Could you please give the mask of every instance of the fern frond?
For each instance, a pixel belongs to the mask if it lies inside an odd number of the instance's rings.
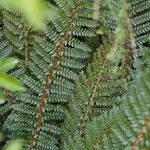
[[[114,105],[119,105],[122,96],[124,95],[125,91],[123,72],[121,68],[118,68],[117,74],[113,72],[114,66],[115,65],[106,58],[107,54],[109,50],[108,44],[110,47],[111,43],[107,44],[105,42],[104,46],[101,46],[98,50],[94,56],[92,64],[88,66],[87,70],[85,74],[82,72],[78,79],[77,79],[73,95],[71,97],[69,104],[69,111],[66,112],[66,116],[63,131],[63,139],[69,143],[65,143],[64,149],[66,150],[73,149],[81,149],[85,150],[90,149],[91,145],[86,143],[87,148],[81,141],[84,141],[84,137],[87,133],[85,132],[89,132],[90,136],[89,135],[89,140],[92,140],[94,135],[90,137],[94,133],[90,131],[87,131],[86,126],[90,122],[93,117],[99,116],[105,112],[109,112]],[[105,127],[105,124],[101,123],[102,127],[104,125]],[[97,124],[99,123],[94,122]]]
[[[111,110],[109,114],[106,113],[98,117],[93,118],[93,119],[85,124],[85,132],[82,137],[78,132],[78,128],[74,128],[74,126],[80,127],[79,121],[75,126],[74,120],[71,120],[71,118],[75,118],[77,122],[79,117],[78,114],[72,116],[72,111],[69,112],[66,119],[70,118],[70,127],[68,122],[64,127],[64,147],[62,147],[66,150],[72,149],[75,150],[76,148],[85,150],[89,150],[94,149],[92,150],[110,149],[112,150],[129,149],[133,150],[138,149],[149,149],[150,145],[148,140],[149,136],[149,132],[150,116],[149,112],[150,108],[149,99],[149,92],[150,88],[149,83],[150,70],[144,65],[139,64],[139,68],[140,72],[136,74],[136,82],[128,88],[128,93],[123,99],[121,106],[117,107],[116,106]],[[149,62],[149,48],[148,51],[144,54],[145,62]],[[72,127],[74,134],[67,135]],[[76,110],[80,107],[71,107]],[[75,102],[78,103],[78,101]]]

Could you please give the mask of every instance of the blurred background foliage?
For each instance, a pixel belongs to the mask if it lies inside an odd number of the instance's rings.
[[[19,81],[7,74],[8,71],[14,68],[19,61],[17,58],[5,58],[7,59],[0,60],[0,87],[1,87],[14,92],[16,91],[20,91],[25,90],[25,89],[21,83]],[[0,97],[2,98],[2,94]]]
[[[12,141],[8,146],[3,148],[3,150],[22,150],[22,142],[20,141]]]
[[[0,0],[0,8],[12,8],[22,13],[26,19],[31,25],[37,29],[43,29],[45,27],[44,20],[46,20],[46,18],[48,14],[48,7],[47,9],[45,2],[44,4],[43,0]]]

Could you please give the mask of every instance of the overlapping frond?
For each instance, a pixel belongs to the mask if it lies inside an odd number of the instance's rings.
[[[69,143],[65,143],[64,149],[66,150],[73,149],[81,149],[85,150],[90,149],[90,145],[93,141],[95,134],[94,132],[88,131],[90,135],[89,137],[90,143],[87,142],[85,147],[81,141],[84,141],[84,137],[87,133],[86,129],[87,123],[88,125],[91,120],[91,119],[97,116],[99,116],[106,112],[110,111],[112,107],[119,104],[125,92],[125,83],[124,78],[123,71],[120,66],[120,68],[118,68],[117,73],[114,73],[114,64],[107,59],[107,54],[109,50],[109,46],[112,44],[108,42],[107,45],[105,42],[104,46],[101,46],[98,50],[94,56],[92,64],[88,66],[86,73],[82,72],[79,78],[77,79],[74,92],[72,96],[68,108],[69,106],[69,111],[66,112],[66,120],[64,124],[64,130],[63,128],[64,133],[63,138]],[[102,127],[105,124],[98,122],[96,124],[100,123]]]
[[[76,116],[72,117],[72,111],[68,112],[66,120],[70,120],[70,125],[69,122],[65,124],[64,129],[64,149],[67,150],[71,149],[76,150],[76,149],[89,150],[99,150],[104,149],[108,150],[109,149],[113,150],[128,149],[134,150],[137,149],[150,149],[149,134],[150,116],[149,112],[150,108],[149,100],[149,92],[150,88],[149,83],[149,79],[150,73],[149,68],[145,67],[145,65],[138,64],[136,61],[138,67],[138,71],[139,71],[136,75],[135,79],[135,83],[129,87],[127,96],[124,97],[122,103],[120,107],[115,107],[111,110],[109,114],[105,114],[99,117],[96,117],[86,124],[84,129],[85,131],[82,136],[76,127],[80,127],[80,123],[75,125],[71,118],[75,118],[75,121],[78,120],[79,116],[77,118]],[[149,65],[149,48],[148,51],[144,54],[145,64]],[[69,135],[71,127],[74,133]],[[77,107],[72,107],[73,110],[77,111]],[[72,104],[72,105],[79,102],[77,101]],[[81,112],[77,113],[80,114]]]

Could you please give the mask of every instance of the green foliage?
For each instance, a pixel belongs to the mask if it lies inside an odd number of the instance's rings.
[[[0,73],[0,86],[7,89],[11,91],[18,91],[25,90],[25,89],[21,83],[15,79],[5,73]]]
[[[8,90],[16,92],[14,91],[24,91],[25,89],[21,83],[20,82],[9,75],[7,73],[9,70],[14,69],[14,68],[19,61],[18,59],[14,58],[13,58],[9,57],[11,58],[6,58],[2,60],[0,60],[0,87],[2,87]],[[10,150],[14,149],[17,150],[21,150],[21,143],[19,142],[13,142],[13,143],[9,145],[9,146],[4,149],[6,150]],[[1,93],[0,94],[0,104],[2,104],[6,102],[5,94]],[[2,133],[0,133],[0,141],[1,143],[4,139]],[[7,110],[8,109],[4,110],[7,111]],[[8,107],[9,109],[9,106]]]
[[[5,59],[0,61],[0,72],[8,72],[9,70],[14,68],[19,61],[17,60],[19,59],[13,58],[7,58]]]
[[[149,90],[150,92],[149,79],[150,73],[149,66],[150,68],[149,61],[149,49],[144,52],[144,56],[145,64],[149,65],[146,68],[144,65],[138,64],[139,67],[137,68],[138,72],[135,78],[135,84],[129,86],[128,90],[128,94],[123,98],[122,103],[120,107],[115,107],[111,110],[109,114],[105,113],[101,117],[97,117],[93,118],[86,123],[84,127],[84,132],[85,133],[81,134],[80,125],[79,119],[83,117],[81,110],[79,106],[77,107],[79,101],[70,101],[70,109],[66,115],[66,119],[63,130],[63,136],[64,134],[63,140],[64,150],[68,150],[70,149],[75,150],[80,149],[84,150],[88,150],[95,149],[93,150],[110,149],[114,150],[127,149],[150,149],[149,135],[150,127],[149,129],[150,121],[150,116],[149,112],[150,108],[149,99],[150,95]]]
[[[0,6],[5,8],[13,8],[17,10],[18,11],[22,12],[23,14],[30,23],[30,24],[39,29],[42,29],[44,26],[45,28],[44,19],[46,19],[48,11],[47,7],[45,5],[42,0],[1,0],[0,2]]]
[[[123,0],[113,0],[110,2],[109,0],[105,0],[103,1],[102,2],[102,13],[101,17],[104,23],[103,24],[108,27],[110,31],[114,33],[114,48],[113,46],[111,52],[108,56],[111,60],[115,61],[118,64],[121,60],[125,54],[125,51],[126,47],[124,46],[126,42],[124,41],[131,43],[130,49],[131,53],[137,50],[135,50],[137,46],[140,46],[146,43],[148,39],[150,30],[149,19],[150,21],[150,14],[149,16],[150,11],[149,6],[150,8],[150,4],[148,0],[144,1],[133,0],[129,1]]]
[[[104,113],[105,112],[110,111],[112,107],[119,104],[125,92],[125,85],[124,76],[122,68],[118,68],[117,72],[115,74],[113,71],[114,67],[114,63],[113,63],[107,59],[107,52],[108,54],[112,45],[111,42],[107,42],[104,46],[100,46],[100,47],[94,56],[93,61],[87,68],[86,74],[82,72],[76,82],[73,95],[71,97],[69,103],[69,109],[70,110],[66,111],[66,115],[63,132],[63,137],[66,143],[64,143],[64,149],[67,150],[72,149],[74,150],[79,149],[88,150],[92,149],[91,145],[95,137],[94,136],[100,132],[94,133],[89,131],[90,136],[89,134],[86,140],[92,140],[90,141],[86,141],[85,145],[80,141],[84,140],[83,136],[86,136],[86,128],[89,123],[90,123],[92,118],[97,117]],[[102,127],[106,125],[101,123]],[[89,137],[92,136],[92,139]]]
[[[21,150],[22,148],[22,143],[19,141],[14,141],[12,142],[8,145],[8,146],[3,149],[4,150]]]
[[[136,0],[138,1],[132,0],[131,3],[129,11],[132,17],[131,18],[132,25],[135,38],[136,45],[139,46],[142,44],[146,43],[149,36],[150,28],[150,11],[149,7],[150,9],[150,4],[149,0],[142,1]]]
[[[5,99],[0,106],[0,127],[5,135],[6,146],[13,140],[22,139],[23,143],[23,149],[32,150],[34,149],[39,150],[61,149],[70,150],[112,149],[127,148],[135,142],[138,133],[144,124],[145,113],[148,113],[149,105],[146,98],[149,93],[144,89],[149,87],[148,69],[149,63],[148,43],[147,39],[149,32],[147,25],[149,21],[149,16],[145,14],[149,13],[149,1],[135,0],[127,1],[121,0],[101,0],[100,9],[97,13],[100,13],[100,20],[94,18],[93,13],[95,11],[93,7],[93,0],[52,0],[54,1],[46,0],[41,4],[45,4],[48,9],[45,28],[38,32],[36,28],[29,24],[27,20],[23,17],[21,12],[11,8],[6,7],[0,10],[0,60],[10,57],[16,57],[20,59],[19,64],[15,68],[8,72],[9,76],[19,79],[25,86],[27,90],[13,93],[0,88],[1,94],[1,99]],[[140,148],[147,146],[149,134],[145,134],[139,144]],[[106,59],[108,55],[114,57],[113,61]],[[128,94],[126,88],[126,82],[129,85]],[[6,71],[12,67],[3,67]],[[138,68],[143,68],[145,74],[140,73],[142,69]],[[141,23],[138,23],[138,17],[139,15]],[[137,34],[139,27],[141,32]],[[42,13],[38,12],[42,17]],[[143,27],[147,27],[145,31]],[[5,65],[9,64],[9,60]],[[129,144],[128,140],[132,141]]]
[[[13,91],[24,91],[25,89],[21,83],[12,77],[7,74],[6,72],[7,72],[11,69],[13,69],[18,62],[18,59],[12,58],[6,58],[8,59],[0,60],[0,87],[2,87],[8,90]],[[2,95],[1,97],[3,97]]]
[[[145,62],[148,66],[146,68],[140,64],[138,65],[142,66],[139,69],[135,79],[135,85],[133,85],[128,89],[128,93],[129,93],[123,102],[122,107],[116,111],[115,109],[113,114],[112,112],[113,122],[117,122],[117,124],[115,123],[112,124],[111,134],[107,137],[101,148],[103,147],[103,149],[107,149],[111,146],[115,149],[125,148],[128,149],[134,149],[138,147],[139,147],[140,150],[141,144],[145,147],[142,149],[148,149],[150,148],[150,144],[147,140],[148,143],[144,146],[142,140],[145,140],[144,139],[146,135],[149,130],[150,116],[149,112],[150,108],[149,99],[150,94],[149,92],[150,88],[149,83],[150,70],[148,69],[150,65],[146,63],[149,61],[149,56],[148,59],[144,57]],[[149,49],[146,49],[148,50],[144,52],[144,55],[149,55]]]
[[[116,22],[117,25],[114,32],[114,43],[110,53],[109,52],[108,58],[112,61],[117,63],[117,65],[118,65],[124,55],[125,51],[124,53],[125,49],[124,46],[124,42],[128,36],[126,29],[127,23],[127,19],[125,15],[126,15],[127,8],[127,4],[123,2],[125,1],[123,0],[122,0],[118,3],[123,7],[119,8],[116,6],[117,7],[112,6],[115,4],[113,2],[109,4],[108,3],[111,12],[112,12],[113,17]]]

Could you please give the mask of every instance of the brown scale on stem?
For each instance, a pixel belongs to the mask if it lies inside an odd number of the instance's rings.
[[[80,0],[78,0],[77,3],[77,5],[73,10],[71,14],[71,16],[69,20],[68,21],[68,25],[65,32],[63,37],[60,40],[58,46],[55,51],[56,52],[56,56],[54,58],[53,64],[45,81],[45,85],[43,87],[42,91],[40,104],[38,108],[38,116],[36,120],[36,126],[34,130],[33,131],[32,135],[32,139],[31,143],[29,147],[30,150],[34,150],[34,147],[36,143],[36,139],[38,138],[39,132],[42,126],[42,122],[43,112],[45,107],[46,99],[47,99],[48,85],[49,81],[53,80],[53,78],[57,69],[58,65],[60,64],[62,53],[65,47],[65,41],[68,39],[70,30],[71,30],[71,27],[74,21],[74,18],[78,11],[80,6]]]
[[[150,115],[148,116],[146,116],[145,119],[143,127],[142,127],[137,136],[135,140],[134,144],[131,145],[131,150],[136,150],[136,149],[141,142],[144,136],[144,135],[147,131],[149,127],[148,127],[150,123]]]

